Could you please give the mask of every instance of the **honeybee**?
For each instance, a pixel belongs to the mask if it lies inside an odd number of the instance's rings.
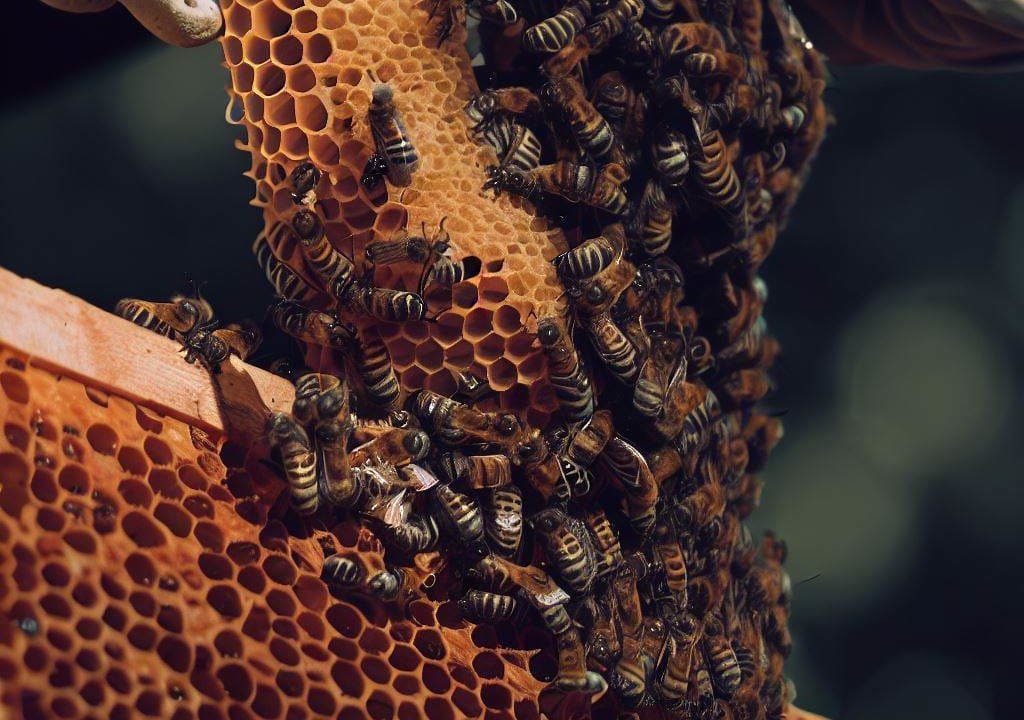
[[[541,162],[542,146],[535,133],[525,125],[517,122],[513,118],[502,116],[489,122],[482,131],[483,138],[495,149],[500,165],[528,171],[537,167]]]
[[[321,573],[321,577],[328,585],[346,588],[360,585],[365,577],[365,568],[361,562],[349,556],[333,555],[325,558]]]
[[[394,322],[401,322],[422,320],[426,315],[426,304],[421,296],[417,293],[377,287],[373,283],[373,268],[369,267],[361,280],[355,284],[348,298],[348,306],[356,308],[376,319]]]
[[[622,645],[619,636],[617,612],[614,598],[606,587],[601,595],[588,597],[581,605],[581,613],[585,613],[583,623],[586,630],[586,650],[588,664],[607,676],[612,662],[621,655]]]
[[[694,51],[725,50],[725,42],[720,32],[711,25],[701,22],[679,22],[667,25],[661,31],[657,39],[658,50],[663,62],[668,64],[681,60]]]
[[[349,450],[348,443],[356,427],[349,411],[349,398],[347,385],[323,375],[307,375],[297,380],[297,392],[292,414],[275,413],[268,419],[266,432],[271,446],[279,451],[295,508],[302,515],[314,514],[323,504],[359,509],[367,498],[363,488],[372,485],[377,499],[399,483],[397,469],[422,459],[429,450],[430,442],[426,433],[413,428],[383,427],[367,441]],[[308,423],[314,429],[315,445],[303,425]]]
[[[696,677],[700,672],[703,659],[699,651],[699,644],[701,628],[698,622],[688,613],[684,613],[683,618],[673,629],[673,652],[669,653],[665,662],[656,679],[656,687],[658,694],[669,709],[678,710],[686,706],[693,694],[691,690],[691,682],[695,681],[694,685],[700,684],[703,680]],[[695,686],[698,695],[702,692]],[[697,708],[689,708],[692,713]]]
[[[715,616],[711,616],[704,622],[704,651],[706,655],[712,680],[719,693],[726,697],[730,697],[739,687],[742,681],[742,673],[737,657],[729,640],[725,633],[721,620]]]
[[[617,434],[608,441],[596,463],[595,470],[610,483],[622,491],[626,514],[634,530],[642,537],[646,537],[654,529],[659,490],[647,461],[639,450]]]
[[[632,18],[625,26],[622,32],[617,39],[618,51],[623,63],[639,72],[647,79],[654,79],[660,71],[660,65],[654,33],[637,18]]]
[[[252,251],[256,257],[258,265],[274,288],[278,296],[290,300],[303,301],[311,298],[316,294],[306,281],[276,257],[269,244],[265,233],[261,232],[257,237],[252,247]]]
[[[289,175],[289,183],[291,187],[291,196],[294,203],[299,204],[311,205],[316,201],[315,189],[321,178],[321,171],[309,161],[298,164]]]
[[[552,683],[553,687],[564,692],[580,692],[591,694],[603,692],[608,685],[598,673],[586,669],[586,656],[581,638],[564,606],[570,597],[547,574],[533,566],[518,566],[504,559],[491,555],[482,559],[467,573],[468,579],[486,584],[500,592],[505,592],[517,588],[525,599],[537,610],[546,627],[555,637],[558,660],[558,671]]]
[[[230,324],[224,328],[219,328],[210,304],[200,297],[187,297],[183,295],[175,295],[170,302],[153,302],[137,299],[121,299],[114,308],[116,314],[147,329],[178,340],[182,343],[186,361],[192,363],[199,359],[212,373],[218,373],[221,365],[232,353],[245,360],[261,342],[261,333],[256,326],[248,322]]]
[[[664,186],[668,188],[678,188],[685,182],[690,170],[690,165],[688,153],[688,145],[683,134],[662,126],[656,135],[656,139],[651,148],[652,162],[655,170]]]
[[[619,0],[611,8],[601,13],[580,32],[578,32],[571,42],[545,61],[542,66],[543,71],[550,77],[567,77],[579,63],[591,55],[604,49],[608,43],[620,35],[630,21],[641,16],[644,10],[643,0]]]
[[[580,315],[579,321],[590,338],[596,352],[614,378],[628,386],[632,386],[638,374],[637,349],[612,319],[607,311],[593,314]]]
[[[605,269],[615,260],[621,257],[624,251],[624,239],[620,227],[611,226],[609,232],[583,241],[577,246],[558,256],[554,260],[559,277],[564,281],[578,280],[592,277]]]
[[[494,552],[503,557],[516,560],[520,552],[523,532],[523,500],[521,491],[513,484],[487,491],[484,497],[483,507],[484,513],[484,529],[488,544]]]
[[[596,577],[600,578],[618,570],[623,561],[623,554],[620,541],[614,527],[601,508],[597,507],[588,510],[585,519],[587,526],[595,542],[595,547],[598,553],[598,560],[596,572]]]
[[[746,72],[746,64],[743,58],[737,55],[717,49],[711,49],[706,51],[694,52],[683,58],[682,65],[685,72],[692,77],[703,78],[710,78],[718,76],[725,76],[733,82],[743,78]]]
[[[559,317],[548,317],[539,319],[537,333],[539,341],[548,359],[548,376],[563,413],[568,421],[575,422],[586,420],[594,413],[594,397],[590,379],[574,346],[568,327]]]
[[[352,343],[352,362],[361,380],[368,400],[374,405],[387,409],[395,409],[400,396],[400,386],[386,346],[380,337],[374,330],[365,334],[359,343]]]
[[[638,237],[640,247],[645,254],[652,257],[662,255],[668,250],[672,237],[673,206],[666,196],[661,184],[655,178],[649,178],[646,184],[631,225],[632,234]]]
[[[615,251],[608,265],[600,268],[593,274],[572,279],[568,277],[569,273],[587,267],[600,266],[600,254],[589,256],[597,262],[582,262],[591,246],[586,248],[579,254],[574,255],[574,260],[559,264],[559,268],[566,270],[563,279],[567,284],[567,293],[572,300],[573,308],[578,315],[592,315],[606,311],[618,302],[622,295],[636,280],[638,269],[622,255],[626,243],[623,226],[617,223],[604,228],[602,235]]]
[[[558,13],[526,29],[522,38],[523,45],[528,51],[536,53],[553,53],[559,51],[571,42],[579,31],[585,27],[591,15],[591,3],[587,0],[576,0],[563,6]]]
[[[767,331],[767,325],[763,317],[758,317],[734,342],[717,352],[715,356],[717,365],[723,373],[735,368],[754,366],[763,367],[768,366],[774,358],[778,351],[778,343],[772,337],[766,337]]]
[[[356,280],[355,267],[351,260],[333,247],[328,239],[318,214],[314,210],[304,209],[296,213],[292,221],[293,231],[300,240],[308,264],[338,305],[345,305],[349,302]]]
[[[372,92],[372,100],[369,110],[369,121],[376,148],[376,154],[387,162],[387,178],[395,185],[401,187],[408,186],[411,182],[412,173],[417,169],[420,159],[415,147],[409,139],[408,133],[394,104],[394,92],[390,85],[383,83],[375,83]]]
[[[382,600],[390,601],[397,600],[406,581],[406,576],[403,570],[399,568],[386,568],[368,579],[367,584],[367,590]]]
[[[687,607],[688,601],[688,576],[686,563],[678,540],[666,524],[659,524],[654,531],[654,542],[652,548],[653,552],[664,575],[665,583],[669,594],[667,603],[661,603],[665,609],[662,614],[663,617],[673,617],[677,611]]]
[[[565,455],[576,464],[587,468],[594,463],[614,435],[614,429],[611,410],[602,409],[596,411],[588,421],[572,428],[565,439],[564,448]]]
[[[640,369],[633,396],[633,405],[636,411],[649,418],[656,418],[665,408],[665,397],[670,386],[674,386],[680,376],[685,377],[687,364],[684,356],[680,352],[680,345],[663,332],[655,330],[650,333],[650,351]]]
[[[309,309],[296,302],[288,300],[281,300],[271,307],[271,316],[274,323],[279,329],[302,342],[339,349],[344,349],[351,346],[356,336],[356,329],[339,321],[336,317],[326,313]]]
[[[439,47],[450,37],[455,25],[465,21],[465,14],[468,9],[472,9],[478,17],[493,24],[506,26],[516,23],[518,19],[518,14],[513,4],[507,0],[434,0],[433,6],[428,19],[432,19],[440,13],[444,15],[437,32],[437,47]]]
[[[610,124],[616,133],[624,143],[635,143],[643,134],[643,120],[646,108],[644,93],[638,93],[619,71],[611,71],[602,75],[593,83],[594,106]]]
[[[528,88],[515,86],[504,88],[489,89],[473,97],[465,108],[465,112],[474,123],[473,129],[479,131],[500,117],[502,113],[535,118],[540,116],[542,109],[539,98]]]
[[[451,235],[444,229],[445,217],[439,225],[438,231],[428,241],[424,223],[422,235],[416,236],[405,233],[394,239],[375,242],[367,246],[366,253],[367,260],[374,265],[386,265],[405,261],[423,264],[423,269],[418,285],[418,292],[421,296],[428,283],[433,282],[447,288],[472,276],[479,272],[479,262],[476,258],[461,260],[453,260],[448,254],[451,249]]]
[[[156,303],[139,299],[127,298],[120,300],[115,307],[115,314],[143,328],[171,338],[185,332],[197,322],[208,322],[213,319],[213,312],[208,303],[178,295],[173,297],[170,303]]]
[[[509,413],[487,413],[470,408],[464,404],[428,390],[421,390],[412,399],[411,408],[425,425],[444,443],[454,446],[476,443],[481,444],[491,443],[508,448],[521,437],[524,429],[518,418]]]
[[[666,22],[672,18],[675,12],[676,0],[645,0],[646,11],[644,16],[659,22]]]
[[[597,672],[586,669],[586,654],[578,630],[571,624],[565,631],[555,634],[556,647],[558,656],[558,672],[551,685],[562,692],[580,692],[587,695],[604,693],[608,686],[603,677]]]
[[[807,109],[799,103],[783,107],[779,110],[778,117],[778,126],[784,133],[791,134],[796,134],[803,126],[807,117]]]
[[[531,521],[538,538],[545,549],[547,560],[569,591],[577,595],[582,595],[588,592],[596,576],[598,555],[584,522],[556,508],[546,508],[532,517]]]
[[[647,680],[654,671],[653,660],[641,651],[639,642],[631,637],[624,635],[622,645],[622,654],[613,667],[609,679],[611,688],[615,691],[625,707],[630,708],[639,707],[644,701],[647,690]]]
[[[411,555],[430,551],[436,548],[442,535],[437,521],[431,513],[425,515],[412,515],[405,522],[395,525],[382,524],[380,531],[384,539],[391,545],[395,546],[404,553]]]
[[[749,221],[746,197],[736,172],[729,158],[729,153],[722,135],[718,130],[708,127],[705,112],[703,120],[692,118],[692,129],[694,142],[690,144],[693,151],[692,165],[696,171],[696,178],[703,193],[724,215],[731,228],[737,236],[745,235],[749,226]]]
[[[486,546],[484,542],[484,523],[483,514],[478,503],[471,497],[454,490],[447,484],[437,486],[434,490],[434,502],[435,512],[441,523],[442,528],[458,540],[460,545],[471,553],[481,557],[487,554]]]
[[[516,600],[512,596],[478,590],[469,590],[459,601],[459,607],[464,615],[482,622],[502,622],[511,620],[518,608]]]
[[[276,447],[280,453],[286,477],[290,487],[293,507],[302,515],[312,514],[318,509],[320,501],[318,490],[317,465],[316,454],[303,427],[283,413],[278,413],[271,417],[267,429],[268,438],[272,447]],[[349,576],[347,570],[344,575]]]
[[[772,389],[772,384],[766,373],[757,367],[738,370],[715,384],[722,398],[722,405],[728,410],[750,406],[762,400]]]
[[[500,455],[467,455],[457,452],[447,452],[440,457],[439,462],[448,478],[453,482],[457,481],[475,490],[504,487],[510,485],[512,481],[511,472],[511,463],[507,457]]]
[[[626,177],[622,166],[612,163],[599,168],[564,160],[548,165],[542,165],[529,171],[521,171],[510,167],[492,166],[488,168],[489,178],[483,189],[494,189],[497,196],[503,190],[527,197],[543,192],[554,194],[573,203],[586,204],[616,215],[628,214],[629,201],[621,187]]]
[[[579,145],[596,162],[612,162],[623,165],[623,156],[617,145],[610,125],[586,98],[584,89],[580,83],[573,78],[565,77],[551,80],[542,87],[539,93],[539,97],[549,117],[562,117]]]
[[[183,335],[182,341],[186,354],[186,361],[192,362],[199,358],[207,368],[215,374],[220,372],[220,365],[227,360],[230,355],[235,355],[245,361],[261,343],[262,335],[258,327],[246,320],[241,323],[231,323],[222,328],[217,328],[215,321],[207,325],[198,325],[192,328]]]

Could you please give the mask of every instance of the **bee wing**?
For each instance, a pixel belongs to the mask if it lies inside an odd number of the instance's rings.
[[[385,502],[381,519],[387,526],[397,526],[405,523],[409,513],[409,504],[405,502],[405,498],[406,490],[402,489]]]
[[[438,478],[423,468],[414,463],[410,463],[401,469],[402,475],[411,475],[413,480],[418,485],[414,488],[414,492],[423,492],[438,484],[439,482]]]

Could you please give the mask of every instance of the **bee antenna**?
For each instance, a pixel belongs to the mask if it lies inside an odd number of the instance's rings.
[[[441,220],[439,224],[439,230],[443,232],[444,230],[445,222],[447,221],[448,217],[446,214]]]

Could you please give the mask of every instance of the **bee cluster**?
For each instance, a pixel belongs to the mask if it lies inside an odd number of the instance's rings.
[[[825,128],[824,65],[783,0],[481,0],[440,2],[431,11],[438,48],[460,37],[465,13],[478,19],[485,88],[464,108],[473,133],[498,159],[479,179],[484,189],[523,197],[565,234],[571,247],[553,260],[565,302],[537,306],[531,327],[558,410],[549,423],[535,428],[513,409],[496,407],[486,379],[461,371],[454,394],[406,387],[374,323],[430,323],[431,297],[481,273],[479,258],[454,256],[444,220],[433,230],[372,233],[361,258],[339,251],[318,193],[324,173],[312,159],[296,163],[287,176],[288,209],[275,211],[297,246],[302,273],[261,235],[252,249],[281,299],[270,311],[275,325],[305,345],[330,351],[338,373],[298,371],[293,412],[272,416],[266,429],[299,516],[346,512],[370,528],[386,549],[386,566],[372,572],[355,552],[327,556],[321,577],[340,593],[362,593],[390,603],[423,594],[456,601],[466,619],[501,628],[505,644],[515,648],[522,620],[550,631],[550,669],[540,708],[550,716],[569,715],[592,703],[603,712],[659,713],[679,717],[779,718],[795,693],[781,673],[791,643],[786,626],[791,588],[782,566],[786,546],[770,536],[757,545],[742,522],[759,503],[758,472],[782,432],[779,420],[758,407],[772,386],[767,373],[779,350],[761,315],[767,292],[757,273],[785,221]],[[375,80],[367,114],[375,151],[361,174],[362,188],[409,187],[427,156],[418,149],[393,86]],[[201,312],[182,318],[185,298],[168,305],[126,302],[122,314],[180,340],[213,367],[227,355],[207,348],[220,333]],[[378,267],[417,268],[415,283],[399,291],[378,283]]]

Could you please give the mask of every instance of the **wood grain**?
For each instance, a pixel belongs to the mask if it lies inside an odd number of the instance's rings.
[[[0,267],[0,342],[29,356],[31,363],[61,373],[152,408],[210,432],[223,433],[244,444],[262,435],[266,417],[273,411],[288,411],[295,393],[290,382],[232,357],[215,376],[201,366],[186,363],[177,342],[146,330],[63,291],[45,287]]]

